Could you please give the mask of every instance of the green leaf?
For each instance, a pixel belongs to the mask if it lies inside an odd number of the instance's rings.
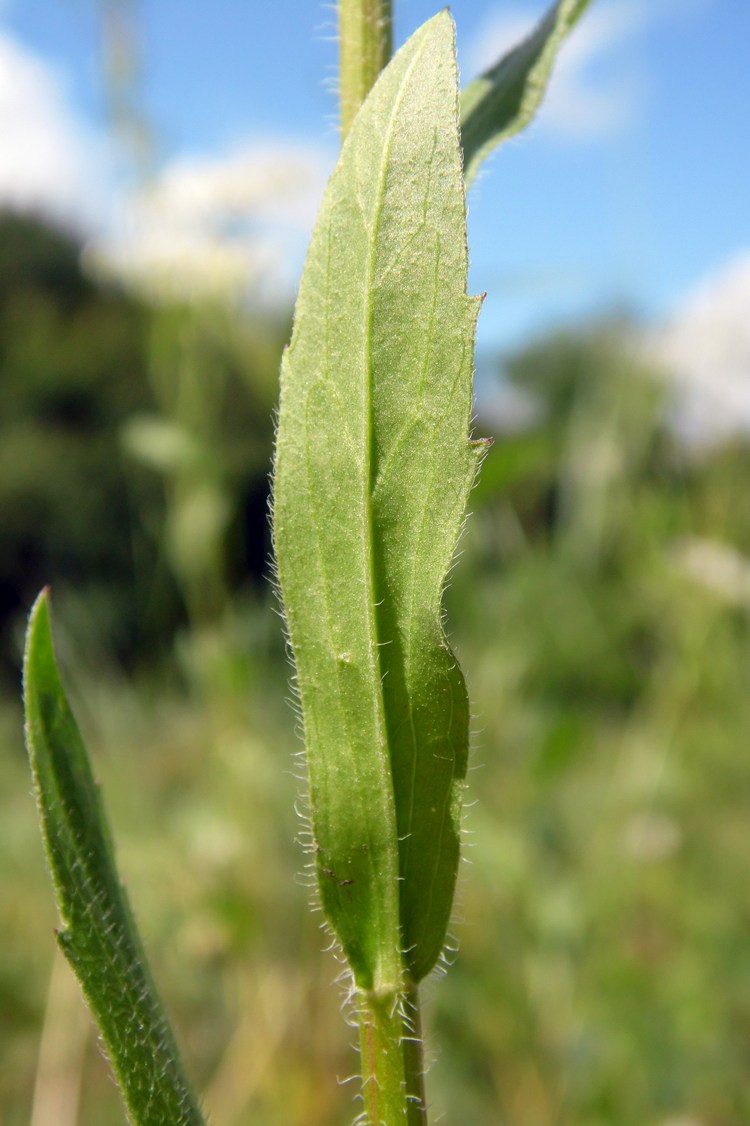
[[[472,181],[481,163],[497,145],[522,129],[529,123],[542,101],[558,50],[563,40],[588,5],[591,0],[558,0],[529,37],[509,52],[496,64],[462,89],[460,101],[461,134],[464,153],[464,172],[467,185]]]
[[[274,533],[278,569],[304,720],[314,849],[324,909],[362,988],[398,989],[404,968],[416,982],[432,968],[441,950],[452,903],[458,859],[460,809],[468,742],[468,703],[463,679],[441,625],[441,594],[461,527],[468,495],[484,445],[469,441],[474,330],[480,299],[468,297],[464,191],[457,117],[457,81],[452,20],[446,10],[421,27],[388,65],[357,115],[326,191],[303,273],[291,342],[283,360],[276,458]]]
[[[164,1014],[150,974],[124,890],[119,883],[107,824],[84,745],[61,683],[55,661],[47,595],[44,591],[34,606],[29,622],[24,668],[26,735],[45,847],[63,925],[56,938],[73,968],[101,1031],[104,1045],[133,1123],[143,1126],[197,1126],[204,1121],[184,1077],[173,1034]]]

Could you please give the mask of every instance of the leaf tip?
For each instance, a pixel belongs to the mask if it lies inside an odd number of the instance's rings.
[[[50,610],[50,598],[51,588],[46,584],[40,592],[34,602],[29,613],[27,635],[27,652],[32,640],[36,634],[39,628],[43,628],[45,624],[49,630]]]
[[[45,585],[40,592],[33,604],[28,617],[23,665],[24,694],[28,703],[28,694],[31,681],[31,670],[41,649],[43,649],[46,642],[51,645],[50,598],[50,587]]]

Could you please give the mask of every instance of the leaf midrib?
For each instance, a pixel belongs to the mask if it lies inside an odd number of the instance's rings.
[[[384,687],[385,675],[382,657],[382,600],[375,547],[374,496],[378,483],[375,471],[375,437],[374,414],[375,407],[373,349],[372,344],[375,288],[374,277],[389,161],[393,140],[394,125],[405,96],[410,77],[425,51],[423,46],[415,54],[404,74],[397,98],[392,108],[381,153],[372,229],[368,234],[369,242],[368,248],[366,282],[367,316],[365,327],[366,392],[368,396],[365,444],[367,462],[365,470],[368,486],[365,500],[368,526],[369,579],[371,604],[374,608],[373,621],[375,636],[376,665],[378,672],[378,693],[384,729],[384,743],[387,754],[393,801],[394,823],[398,836],[398,810],[396,798],[393,762],[393,752]],[[400,848],[397,841],[396,867],[401,878]],[[413,728],[413,710],[409,698],[409,721]],[[399,930],[402,925],[399,893]],[[415,758],[417,740],[414,736]]]

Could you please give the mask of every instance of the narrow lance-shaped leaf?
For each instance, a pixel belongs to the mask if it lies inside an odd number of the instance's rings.
[[[559,0],[547,13],[530,36],[510,51],[496,64],[466,86],[461,92],[460,109],[465,178],[467,184],[472,181],[481,163],[500,142],[518,132],[528,124],[542,101],[558,50],[563,40],[588,5],[591,0]]]
[[[204,1121],[185,1080],[174,1038],[155,989],[124,891],[118,879],[107,824],[84,745],[61,684],[54,655],[47,594],[40,595],[29,620],[24,668],[26,735],[45,846],[63,926],[57,934],[59,944],[75,971],[101,1032],[104,1045],[133,1123],[143,1126],[198,1126]]]
[[[362,988],[398,989],[403,969],[417,982],[433,967],[443,943],[452,902],[458,860],[460,805],[467,758],[468,708],[464,682],[441,625],[441,595],[483,445],[469,441],[474,328],[480,299],[468,297],[464,191],[457,119],[457,81],[452,20],[444,11],[424,25],[392,59],[356,117],[325,194],[305,265],[290,346],[283,361],[276,461],[274,532],[278,568],[304,719],[315,852],[323,906]]]

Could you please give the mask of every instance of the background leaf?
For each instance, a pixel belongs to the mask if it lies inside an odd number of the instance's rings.
[[[81,736],[65,696],[55,662],[46,592],[36,602],[29,623],[24,671],[27,744],[32,767],[45,846],[63,926],[56,938],[75,971],[101,1031],[104,1044],[133,1122],[143,1126],[195,1126],[204,1122],[185,1080],[173,1036],[156,993],[126,897],[118,879],[107,824]]]
[[[467,185],[472,181],[480,165],[492,149],[527,125],[538,108],[544,95],[556,55],[563,40],[588,5],[591,0],[558,0],[529,37],[505,55],[498,63],[467,85],[461,93],[460,106],[462,144],[464,151],[464,172]]]

